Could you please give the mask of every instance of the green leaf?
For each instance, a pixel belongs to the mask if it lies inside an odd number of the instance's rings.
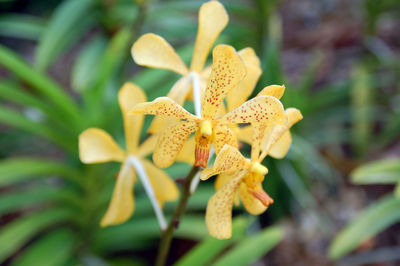
[[[397,199],[400,199],[400,180],[399,180],[396,185],[395,187],[394,194]]]
[[[221,240],[209,236],[202,242],[198,244],[191,250],[182,257],[174,266],[195,265],[207,265],[222,251],[230,245],[240,240],[248,224],[246,219],[242,217],[239,217],[233,220],[233,236],[231,239]]]
[[[84,91],[82,90],[87,89],[93,80],[95,74],[98,70],[101,65],[100,63],[101,55],[103,54],[106,47],[106,39],[102,36],[98,36],[89,42],[82,50],[77,57],[76,61],[72,70],[71,79],[72,85],[75,90],[79,92]]]
[[[365,210],[355,219],[349,224],[335,237],[329,249],[329,257],[332,259],[337,259],[352,251],[364,241],[373,236],[374,236],[393,224],[400,221],[400,199],[397,199],[392,196],[387,196],[370,206]]]
[[[0,123],[16,128],[41,137],[46,139],[72,153],[77,153],[77,145],[75,139],[69,139],[54,129],[50,128],[43,123],[35,122],[31,120],[25,116],[13,110],[6,108],[0,106]]]
[[[42,204],[50,205],[49,204],[59,203],[65,206],[72,206],[78,210],[82,205],[80,198],[81,195],[74,190],[68,189],[65,187],[60,188],[55,186],[49,186],[49,184],[34,185],[30,184],[28,188],[18,189],[12,189],[10,192],[0,195],[0,216],[7,213],[29,209],[33,207]]]
[[[277,226],[273,226],[275,227],[270,227],[252,236],[247,237],[246,239],[242,240],[234,247],[218,260],[214,265],[218,266],[229,265],[233,265],[237,266],[244,265],[250,265],[269,251],[279,243],[283,239],[284,233],[282,229]]]
[[[0,161],[0,186],[4,186],[14,184],[18,182],[29,180],[35,177],[46,177],[54,175],[58,175],[73,180],[79,178],[79,173],[74,169],[66,165],[56,161],[47,159],[29,158],[13,158]]]
[[[28,92],[16,83],[12,82],[0,81],[0,97],[9,101],[19,104],[24,107],[31,107],[39,109],[42,112],[51,120],[49,121],[54,121],[58,126],[62,128],[64,133],[68,133],[71,129],[65,124],[65,119],[63,119],[62,113],[58,112],[57,110],[52,108],[44,101],[40,99],[34,95]]]
[[[30,40],[38,40],[43,30],[44,22],[42,18],[37,17],[28,15],[16,14],[6,14],[1,16],[0,17],[0,35],[4,36]]]
[[[36,55],[35,66],[40,70],[45,70],[52,61],[56,59],[58,55],[62,52],[64,48],[75,41],[87,30],[91,23],[89,23],[87,19],[91,19],[92,8],[94,4],[94,0],[67,0],[57,7],[50,20],[48,25],[43,33],[36,51]]]
[[[54,224],[65,221],[70,217],[70,213],[64,210],[60,209],[55,209],[53,210],[48,210],[18,218],[7,224],[1,228],[0,233],[0,246],[2,247],[0,250],[0,262],[3,262],[4,260],[15,252],[29,240],[43,230]]]
[[[11,265],[17,266],[30,265],[55,266],[64,265],[73,255],[74,248],[76,244],[76,240],[74,234],[70,230],[66,229],[61,229],[50,233],[44,236],[32,244],[31,244],[18,256],[13,261]]]
[[[393,184],[400,181],[400,158],[391,158],[389,159],[385,159],[372,162],[361,166],[354,170],[351,174],[351,179],[353,183],[358,184]]]
[[[76,126],[79,122],[81,117],[76,104],[69,95],[50,78],[47,76],[35,70],[29,65],[24,60],[11,50],[0,44],[0,64],[23,80],[34,88],[53,103],[53,108],[57,109],[63,112],[63,118],[73,126]]]

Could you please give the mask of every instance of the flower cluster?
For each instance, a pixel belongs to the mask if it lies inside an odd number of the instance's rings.
[[[216,182],[217,191],[208,202],[206,217],[207,226],[211,235],[221,239],[231,237],[232,208],[234,201],[240,199],[247,211],[252,214],[261,214],[273,201],[263,189],[261,184],[269,170],[261,164],[267,155],[277,158],[285,157],[291,143],[290,127],[303,118],[299,110],[293,108],[285,109],[280,101],[285,89],[283,85],[275,85],[267,86],[253,98],[248,100],[261,74],[260,62],[253,49],[246,48],[238,52],[231,46],[222,44],[215,46],[212,52],[212,65],[204,68],[206,60],[213,44],[228,22],[228,16],[223,6],[217,1],[211,1],[202,5],[199,12],[199,26],[190,67],[188,68],[170,45],[161,37],[151,33],[143,35],[132,45],[132,55],[135,62],[140,65],[171,70],[182,76],[171,89],[166,97],[160,97],[151,102],[145,102],[145,95],[135,84],[126,83],[119,93],[119,99],[124,121],[127,151],[123,152],[107,133],[99,129],[88,129],[80,135],[79,143],[81,160],[86,163],[113,161],[123,162],[115,187],[110,205],[101,223],[105,226],[124,222],[133,214],[133,186],[137,172],[150,197],[154,196],[153,205],[162,228],[166,228],[160,209],[165,201],[175,200],[179,194],[176,186],[166,174],[156,166],[163,168],[170,166],[176,160],[184,161],[202,169],[200,179],[205,180],[212,176],[218,175]],[[142,145],[138,146],[139,138],[144,114],[156,115],[149,130],[149,136]],[[247,159],[239,152],[240,142],[251,144],[251,158]],[[194,100],[195,114],[189,112],[182,107],[186,100]],[[207,169],[210,153],[213,149],[217,155],[213,166]],[[155,166],[144,158],[152,152]]]

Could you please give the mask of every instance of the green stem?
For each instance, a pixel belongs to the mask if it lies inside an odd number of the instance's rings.
[[[155,266],[164,266],[169,252],[172,239],[174,231],[178,224],[181,216],[182,216],[186,209],[187,203],[191,195],[190,190],[190,185],[194,177],[198,171],[198,167],[193,166],[191,170],[185,179],[182,186],[181,191],[181,195],[179,203],[172,216],[169,223],[167,228],[162,234],[158,252]]]

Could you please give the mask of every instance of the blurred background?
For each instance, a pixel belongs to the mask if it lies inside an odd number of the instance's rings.
[[[274,0],[232,0],[223,2],[231,20],[216,42],[233,45],[237,50],[250,46],[254,48],[262,63],[263,73],[253,95],[268,84],[286,84],[286,91],[282,101],[285,107],[296,107],[302,111],[304,119],[292,128],[293,143],[287,158],[280,160],[268,158],[263,162],[270,170],[263,187],[276,201],[265,213],[253,218],[240,207],[234,210],[234,237],[230,240],[219,241],[208,237],[204,216],[207,200],[214,192],[213,181],[201,183],[192,198],[173,240],[168,264],[197,265],[214,263],[223,265],[400,265],[400,1],[394,0]],[[110,198],[119,164],[83,165],[78,158],[77,135],[90,126],[102,127],[123,145],[124,140],[121,116],[117,101],[117,92],[124,82],[133,81],[145,90],[149,100],[166,94],[179,76],[170,72],[138,67],[130,57],[130,46],[142,33],[152,32],[161,35],[174,46],[188,64],[190,60],[197,29],[197,12],[203,1],[107,0],[0,0],[0,265],[153,265],[160,234],[151,205],[141,185],[135,186],[136,212],[126,224],[103,229],[98,226]],[[178,163],[166,170],[174,179],[184,177],[191,166]],[[165,210],[168,217],[177,203],[168,203]],[[148,117],[141,137],[146,137],[146,128],[152,120]],[[242,151],[248,154],[250,148],[246,145]]]

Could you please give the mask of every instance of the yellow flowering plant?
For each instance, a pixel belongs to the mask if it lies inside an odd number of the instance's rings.
[[[129,219],[134,211],[133,188],[138,176],[144,186],[145,190],[151,201],[162,231],[161,240],[156,265],[164,265],[175,227],[185,210],[188,199],[201,179],[206,180],[211,176],[219,174],[215,184],[217,191],[209,200],[206,213],[206,223],[211,236],[222,239],[231,237],[231,213],[233,202],[240,199],[247,211],[252,214],[261,214],[273,201],[263,189],[262,182],[269,169],[260,164],[267,155],[277,158],[285,157],[291,142],[290,127],[302,118],[300,111],[291,107],[285,110],[280,100],[285,90],[284,85],[271,85],[264,88],[253,98],[249,99],[262,73],[260,61],[252,48],[246,48],[237,52],[233,47],[223,44],[217,45],[212,51],[212,65],[204,68],[210,48],[229,21],[224,7],[217,1],[209,1],[201,6],[199,13],[199,25],[191,64],[188,68],[172,47],[160,36],[150,33],[142,35],[133,45],[131,51],[134,60],[138,65],[171,70],[183,76],[173,86],[166,97],[159,97],[150,102],[146,102],[146,96],[139,87],[131,83],[126,83],[119,92],[118,97],[123,117],[126,142],[126,151],[122,150],[106,131],[91,127],[80,134],[79,141],[80,160],[85,163],[97,163],[115,161],[122,162],[109,207],[101,222],[102,226],[114,225],[122,223]],[[168,224],[165,220],[162,210],[164,203],[178,199],[178,189],[175,183],[165,172],[156,167],[167,168],[177,161],[182,161],[194,165],[182,183],[180,200]],[[139,146],[140,134],[143,122],[144,114],[155,115],[146,140]],[[246,159],[240,152],[239,140],[251,145],[251,159]],[[194,100],[194,115],[182,107],[187,99]],[[213,166],[206,168],[210,157],[215,152],[217,156]],[[145,158],[152,153],[154,164]]]

